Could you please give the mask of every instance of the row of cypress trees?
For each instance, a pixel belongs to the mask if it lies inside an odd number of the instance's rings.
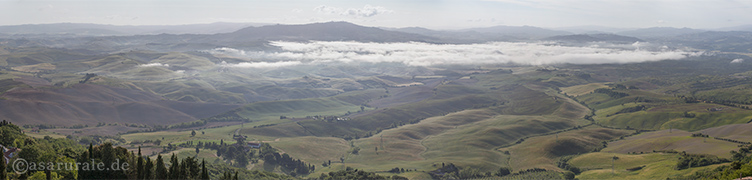
[[[155,161],[141,154],[141,148],[139,147],[138,154],[128,153],[126,148],[120,147],[113,147],[111,143],[105,143],[97,146],[90,145],[88,150],[81,155],[77,161],[80,164],[78,168],[78,179],[140,179],[144,180],[149,179],[210,179],[210,175],[207,169],[205,159],[200,164],[194,157],[187,157],[181,160],[177,158],[175,154],[171,155],[169,168],[165,163],[161,155],[157,156]]]

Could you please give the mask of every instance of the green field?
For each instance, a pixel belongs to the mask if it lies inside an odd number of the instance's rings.
[[[696,172],[701,170],[714,168],[721,165],[713,165],[702,167],[692,168],[681,170],[674,170],[679,154],[650,153],[646,154],[630,155],[615,153],[602,153],[598,152],[585,154],[571,159],[569,163],[584,170],[581,174],[576,176],[579,179],[658,179],[675,178]],[[626,169],[639,167],[644,166],[641,170],[629,171]],[[611,161],[615,155],[619,159]]]
[[[692,133],[676,129],[672,130],[664,130],[645,133],[625,138],[622,140],[616,141],[609,143],[608,147],[602,150],[602,152],[627,153],[653,152],[653,150],[657,151],[666,150],[675,150],[679,152],[685,152],[695,154],[711,154],[721,157],[730,158],[729,152],[737,149],[739,144],[725,141],[718,140],[711,138],[691,137]]]
[[[590,93],[599,88],[605,88],[609,87],[607,86],[602,83],[588,83],[590,84],[579,85],[561,88],[562,92],[562,93],[566,93],[568,95],[576,97],[582,95]]]

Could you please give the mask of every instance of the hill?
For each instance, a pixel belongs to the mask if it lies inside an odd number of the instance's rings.
[[[699,33],[683,34],[670,38],[668,38],[664,41],[674,44],[680,44],[699,49],[729,52],[733,52],[752,53],[752,32],[748,31],[729,31],[725,32],[717,31],[708,31]]]
[[[244,27],[266,25],[262,23],[230,23],[216,22],[218,23],[202,24],[174,25],[143,25],[139,26],[127,25],[110,25],[98,24],[76,23],[33,24],[13,25],[0,26],[0,32],[9,35],[14,35],[14,37],[44,34],[55,35],[82,36],[119,36],[145,34],[206,34],[227,33],[232,32]]]
[[[217,35],[212,38],[220,38],[227,41],[272,40],[307,41],[311,40],[332,41],[348,41],[371,42],[404,42],[408,41],[425,42],[429,42],[437,40],[436,38],[416,34],[391,31],[389,31],[373,27],[366,27],[346,22],[327,22],[325,23],[318,23],[298,25],[274,25],[258,27],[249,27],[227,34]]]
[[[650,28],[646,28],[626,31],[617,32],[616,34],[620,35],[638,37],[638,38],[647,39],[664,38],[682,35],[699,33],[705,31],[703,30],[694,29],[688,28],[683,28],[661,27],[654,27]]]
[[[3,93],[0,97],[0,119],[6,119],[17,124],[42,124],[62,126],[83,125],[94,125],[100,123],[121,123],[155,125],[162,125],[193,121],[215,115],[237,107],[233,105],[188,103],[163,100],[158,96],[140,91],[88,84],[77,84],[67,88],[16,88]]]
[[[626,43],[630,44],[636,42],[645,41],[638,38],[626,36],[617,35],[613,34],[576,34],[574,35],[569,35],[555,36],[542,39],[545,40],[554,41],[573,42],[577,43],[592,42],[606,42],[622,44]]]

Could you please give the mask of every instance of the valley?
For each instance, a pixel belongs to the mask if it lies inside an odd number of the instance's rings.
[[[415,179],[572,179],[688,179],[742,162],[747,155],[732,154],[751,143],[752,103],[749,92],[752,64],[740,61],[751,57],[733,51],[711,52],[674,46],[655,51],[619,45],[640,38],[617,35],[570,35],[546,33],[527,36],[524,42],[478,42],[474,39],[458,39],[455,32],[437,36],[361,26],[345,22],[332,22],[301,25],[274,25],[241,29],[233,32],[208,35],[171,34],[92,37],[62,37],[29,41],[18,38],[0,39],[0,118],[18,126],[29,141],[66,141],[76,155],[71,161],[110,146],[122,147],[122,153],[135,152],[170,165],[172,154],[178,159],[205,160],[212,172],[211,179],[219,179],[226,172],[239,172],[244,178],[316,178],[341,172],[372,172],[379,176]],[[7,139],[3,143],[24,144],[23,140]],[[583,46],[608,42],[612,47]],[[728,47],[715,47],[702,50],[723,50]],[[96,146],[95,150],[84,150],[87,145]]]

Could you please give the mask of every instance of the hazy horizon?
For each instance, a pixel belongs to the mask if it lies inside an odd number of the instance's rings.
[[[504,25],[509,26],[533,26],[549,28],[560,28],[590,26],[599,26],[616,28],[683,27],[702,29],[711,29],[749,25],[748,19],[752,19],[752,14],[746,13],[752,10],[752,1],[696,1],[686,2],[666,0],[656,1],[639,1],[635,0],[623,1],[587,1],[515,0],[427,1],[277,1],[270,2],[258,1],[186,1],[178,3],[171,1],[19,1],[2,0],[0,4],[0,25],[44,24],[61,23],[84,23],[118,25],[173,25],[204,24],[220,22],[241,23],[298,24],[337,21],[346,21],[365,26],[386,27],[423,27],[433,29],[461,29]]]

